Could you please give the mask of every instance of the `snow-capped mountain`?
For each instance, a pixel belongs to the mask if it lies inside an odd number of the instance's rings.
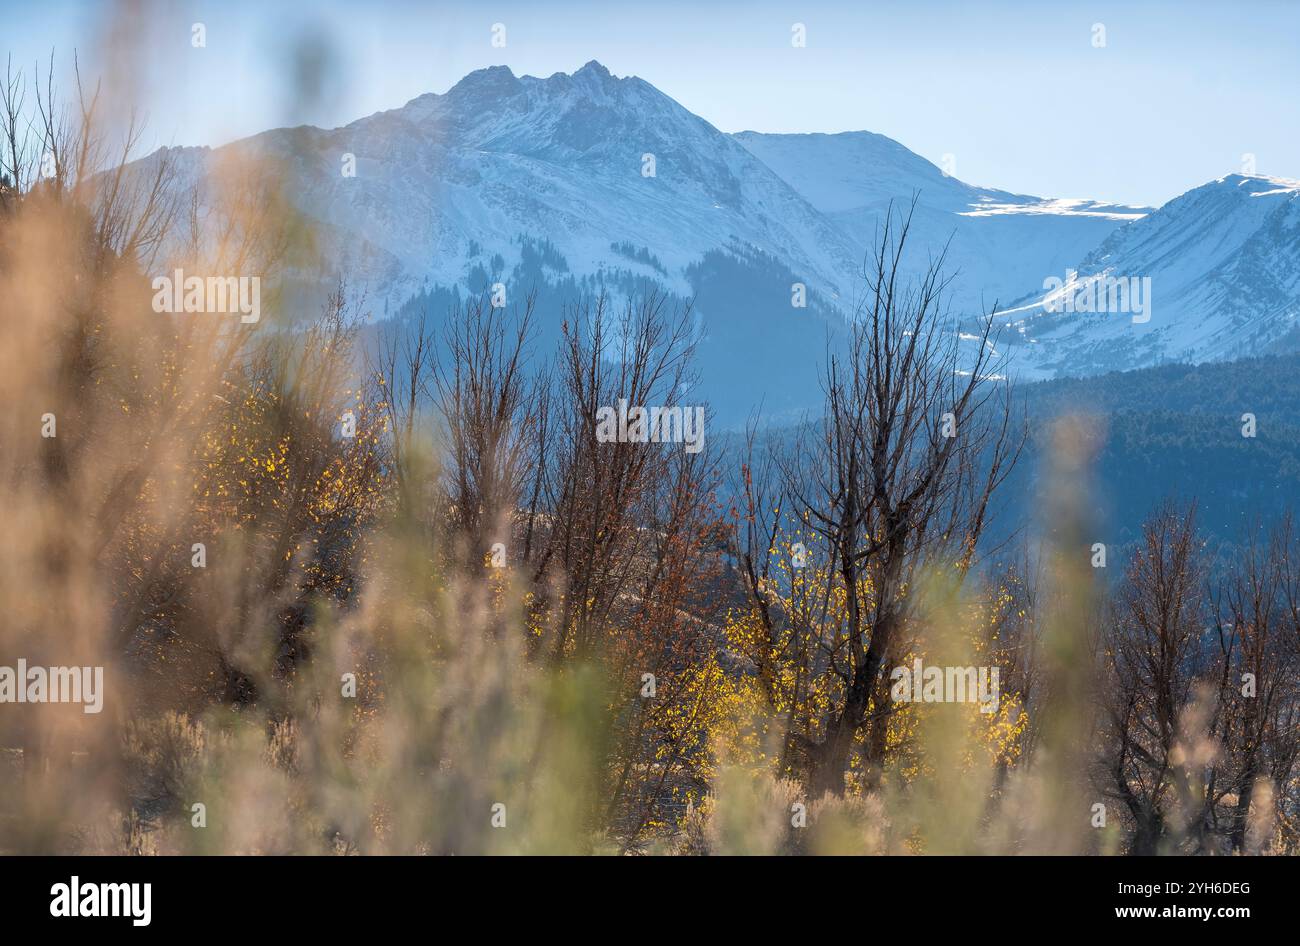
[[[725,134],[638,77],[616,77],[595,61],[570,74],[516,76],[503,65],[472,72],[444,94],[428,94],[339,128],[279,128],[217,149],[178,149],[181,181],[201,184],[232,156],[267,157],[287,175],[286,195],[309,221],[326,272],[294,274],[307,284],[321,286],[337,271],[366,291],[377,315],[396,312],[412,298],[444,304],[430,292],[476,293],[499,280],[517,300],[542,284],[542,329],[559,327],[563,304],[604,289],[617,297],[653,282],[676,303],[694,300],[701,390],[724,425],[739,424],[760,400],[769,419],[798,412],[819,402],[818,374],[863,292],[862,263],[887,206],[917,201],[908,259],[916,271],[947,245],[953,312],[974,318],[997,302],[1018,309],[1006,317],[1014,371],[1033,377],[1086,373],[1177,358],[1198,360],[1260,350],[1289,333],[1298,294],[1296,184],[1259,178],[1227,178],[1191,192],[1159,209],[1020,195],[966,184],[887,137],[866,132],[820,135]],[[1155,314],[1150,323],[1043,310],[1044,280],[1071,270],[1084,279],[1109,273],[1153,277]],[[807,286],[807,307],[793,303],[795,283]]]
[[[1078,261],[1120,225],[1142,218],[1151,209],[1083,200],[1047,199],[968,185],[889,138],[869,132],[782,135],[742,132],[735,137],[796,189],[843,231],[861,254],[872,245],[883,216],[892,201],[896,210],[918,195],[909,242],[920,248],[909,260],[915,271],[927,265],[929,253],[947,246],[947,264],[955,276],[950,300],[957,310],[974,314],[1023,295],[1028,287]]]
[[[735,245],[780,257],[813,292],[832,299],[851,276],[855,262],[850,242],[781,178],[732,139],[640,79],[615,77],[595,61],[570,74],[558,73],[546,79],[515,75],[504,65],[472,72],[444,94],[425,94],[397,109],[379,113],[336,129],[297,128],[273,130],[226,147],[252,149],[286,163],[296,186],[298,209],[339,235],[339,263],[398,303],[426,283],[463,284],[470,269],[499,253],[508,272],[522,257],[521,238],[548,242],[573,274],[590,274],[614,267],[651,277],[686,296],[692,290],[684,271],[709,251]],[[340,173],[343,155],[355,155],[355,177]],[[633,258],[644,247],[656,263]],[[633,254],[613,249],[619,244],[634,248]]]
[[[1300,341],[1300,181],[1233,174],[1191,190],[1141,220],[1115,231],[1071,270],[1057,273],[1057,282],[1043,286],[1001,314],[1023,346],[1016,359],[1025,373],[1041,376],[1085,375],[1170,362],[1203,362],[1297,348]]]
[[[694,290],[686,269],[717,249],[757,253],[778,260],[825,305],[848,309],[878,217],[888,203],[920,195],[917,226],[918,259],[956,234],[950,252],[962,301],[1026,288],[1025,276],[1072,263],[1122,222],[1140,216],[1146,209],[1048,200],[967,186],[887,137],[863,132],[832,135],[726,135],[637,77],[617,78],[594,60],[572,74],[518,78],[504,65],[475,71],[444,94],[424,94],[403,106],[336,129],[276,129],[214,151],[188,148],[190,162],[214,166],[228,149],[270,156],[290,171],[297,208],[321,225],[331,260],[396,303],[428,282],[458,285],[475,265],[500,254],[508,272],[522,256],[521,237],[548,242],[574,275],[622,270],[651,278],[686,296]],[[355,176],[343,176],[343,156],[355,156]]]

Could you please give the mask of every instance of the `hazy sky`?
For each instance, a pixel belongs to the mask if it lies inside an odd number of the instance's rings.
[[[1243,153],[1254,154],[1259,173],[1300,179],[1300,2],[878,2],[758,2],[642,0],[638,2],[327,2],[314,4],[223,0],[171,4],[168,13],[143,4],[137,17],[114,17],[109,2],[0,0],[1,48],[24,66],[56,50],[56,75],[65,75],[75,48],[84,74],[103,75],[114,88],[125,84],[112,59],[146,66],[133,99],[143,101],[149,124],[148,144],[216,144],[283,124],[339,125],[430,91],[443,92],[472,69],[503,62],[518,74],[547,75],[598,59],[617,75],[639,75],[724,131],[825,132],[864,129],[886,134],[934,162],[953,154],[956,176],[971,183],[1052,197],[1085,197],[1156,205],[1198,184],[1241,169]],[[329,63],[314,101],[291,95],[295,44],[305,41]],[[206,26],[206,48],[190,44],[194,21]],[[790,44],[795,22],[806,25],[806,48]],[[505,24],[505,48],[491,45],[495,23]],[[1105,27],[1105,47],[1094,47],[1095,23]]]

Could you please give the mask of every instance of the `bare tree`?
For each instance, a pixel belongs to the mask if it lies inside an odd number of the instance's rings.
[[[1222,749],[1210,791],[1213,803],[1230,802],[1225,830],[1227,849],[1245,852],[1253,819],[1272,824],[1275,810],[1257,810],[1262,798],[1273,798],[1272,788],[1289,785],[1300,741],[1295,725],[1300,708],[1300,689],[1296,684],[1297,650],[1295,595],[1297,585],[1295,542],[1289,515],[1264,537],[1257,527],[1237,557],[1233,571],[1222,579],[1216,594],[1216,635],[1221,668],[1219,737]]]
[[[994,490],[1005,479],[1023,444],[1023,430],[1015,424],[1008,388],[1001,382],[992,315],[975,337],[962,339],[946,308],[945,254],[940,252],[914,282],[902,276],[915,201],[905,213],[888,212],[866,271],[867,297],[852,326],[847,352],[831,352],[824,382],[826,413],[782,468],[783,504],[821,541],[833,563],[834,578],[845,600],[842,620],[820,643],[830,672],[838,681],[839,694],[812,738],[800,737],[814,792],[841,792],[856,738],[866,732],[866,764],[873,773],[884,757],[888,691],[881,673],[899,645],[916,602],[906,591],[923,568],[947,563],[964,575],[972,565]],[[745,504],[768,515],[769,504],[751,494]],[[757,606],[763,608],[755,574],[747,581]],[[759,537],[749,536],[746,546],[756,550]]]
[[[1205,738],[1212,722],[1189,733],[1185,725],[1196,704],[1217,681],[1203,645],[1207,614],[1204,597],[1205,565],[1195,524],[1194,504],[1181,511],[1168,503],[1144,524],[1142,537],[1114,603],[1107,633],[1106,652],[1109,665],[1107,766],[1111,775],[1110,794],[1122,800],[1133,820],[1132,853],[1154,854],[1162,843],[1180,844],[1184,837],[1198,838],[1204,834],[1205,796],[1198,789],[1189,740]],[[1211,700],[1208,709],[1215,713],[1217,701]]]
[[[535,476],[543,459],[538,452],[549,394],[544,379],[533,372],[529,363],[535,296],[530,295],[512,325],[483,298],[472,299],[462,310],[452,314],[446,334],[446,359],[436,364],[434,388],[443,425],[446,485],[450,516],[471,560],[481,564],[493,545],[500,543],[509,555],[514,523],[524,500],[527,483]]]
[[[689,310],[667,315],[664,296],[653,294],[629,303],[618,319],[612,317],[605,297],[577,305],[565,320],[552,407],[552,425],[545,435],[545,474],[530,505],[526,528],[531,555],[528,566],[533,582],[542,587],[548,574],[562,578],[564,590],[556,604],[552,657],[587,653],[596,642],[622,596],[633,589],[650,536],[643,530],[656,497],[653,486],[666,469],[669,445],[655,442],[598,442],[596,435],[599,410],[626,401],[631,405],[677,405],[690,378],[688,370],[691,351]]]

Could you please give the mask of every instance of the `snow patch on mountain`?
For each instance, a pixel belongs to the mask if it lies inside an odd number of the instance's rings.
[[[1019,296],[1047,274],[1073,264],[1120,225],[1143,217],[1150,209],[1088,200],[1043,198],[970,185],[955,178],[892,139],[866,131],[835,134],[764,134],[746,131],[734,137],[779,174],[841,229],[861,256],[873,245],[889,207],[906,208],[916,196],[908,275],[917,275],[933,256],[947,249],[946,267],[953,276],[950,301],[958,312],[977,313]]]
[[[1232,174],[1189,191],[1143,219],[1118,229],[1072,269],[1057,275],[1067,283],[1051,292],[1041,287],[1001,314],[1024,345],[1018,358],[1024,373],[1036,376],[1084,375],[1177,361],[1196,362],[1256,355],[1296,347],[1300,302],[1300,182],[1280,178]],[[1063,297],[1093,292],[1099,284],[1134,278],[1150,280],[1149,321],[1114,311],[1061,311]]]

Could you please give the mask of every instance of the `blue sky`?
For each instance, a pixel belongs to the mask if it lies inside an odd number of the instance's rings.
[[[889,135],[935,163],[952,154],[957,177],[972,183],[1039,195],[1157,204],[1210,179],[1241,169],[1242,154],[1254,154],[1259,173],[1300,179],[1300,2],[1116,2],[673,2],[356,2],[289,3],[206,0],[147,9],[139,18],[114,17],[108,2],[1,0],[5,27],[0,49],[23,65],[57,51],[56,75],[65,74],[75,48],[85,74],[104,76],[107,88],[142,103],[149,122],[146,144],[216,144],[282,124],[339,125],[430,91],[443,92],[473,68],[504,63],[518,74],[549,75],[598,59],[617,75],[639,75],[724,131],[825,132],[864,129]],[[307,98],[289,94],[294,48],[307,38],[332,66]],[[806,25],[807,47],[791,47],[793,23]],[[206,26],[206,48],[190,45],[193,22]],[[506,47],[491,45],[493,23],[506,25]],[[1094,47],[1094,23],[1105,27],[1105,47]]]

